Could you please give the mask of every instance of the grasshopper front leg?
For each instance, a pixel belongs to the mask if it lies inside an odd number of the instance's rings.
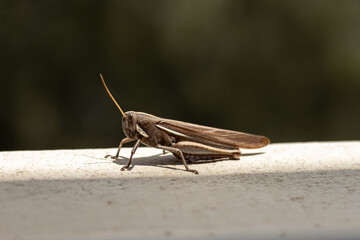
[[[139,141],[138,139],[131,152],[131,153],[129,161],[127,165],[121,168],[121,171],[123,171],[127,169],[131,164],[132,158],[137,149],[141,142],[140,138]]]
[[[175,154],[181,158],[186,170],[187,171],[192,172],[198,175],[199,174],[197,170],[193,170],[189,168],[187,164],[183,154],[181,150],[175,147],[171,147],[159,145],[155,146],[160,149],[161,149],[171,152]]]
[[[126,138],[122,139],[119,145],[117,152],[115,156],[107,155],[106,154],[105,158],[111,157],[109,158],[113,159],[117,160],[121,149],[123,144],[126,143],[131,142],[129,141],[133,141],[136,139],[129,138]]]

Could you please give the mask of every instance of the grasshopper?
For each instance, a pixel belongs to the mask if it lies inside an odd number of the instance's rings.
[[[190,161],[207,160],[224,158],[235,159],[240,159],[241,152],[239,148],[251,149],[264,147],[270,143],[268,137],[240,132],[215,128],[179,121],[161,118],[142,112],[128,111],[124,113],[108,89],[101,74],[100,75],[102,82],[107,92],[122,114],[122,128],[126,137],[120,141],[116,156],[106,155],[105,158],[111,158],[117,160],[123,144],[133,141],[137,141],[132,149],[130,157],[127,165],[121,168],[121,172],[125,170],[130,166],[134,154],[141,143],[145,145],[173,153],[174,156],[182,160],[186,170],[199,175],[198,171],[189,168],[186,160]]]

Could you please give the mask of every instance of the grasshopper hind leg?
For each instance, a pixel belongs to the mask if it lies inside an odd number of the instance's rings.
[[[198,175],[199,174],[197,170],[190,169],[187,164],[183,154],[181,150],[175,147],[171,147],[159,145],[155,146],[160,149],[168,151],[174,154],[179,157],[182,161],[185,167],[186,171],[188,171]]]
[[[226,149],[210,146],[203,144],[195,142],[187,141],[182,141],[175,144],[174,147],[181,150],[185,158],[191,161],[208,160],[219,159],[223,158],[236,159],[236,160],[240,159],[240,157],[241,153],[239,149]]]

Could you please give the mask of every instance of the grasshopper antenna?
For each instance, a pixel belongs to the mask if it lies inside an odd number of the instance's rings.
[[[100,72],[100,76],[103,84],[105,88],[109,95],[116,105],[121,112],[124,117],[125,119],[126,117],[126,116],[119,105],[118,104],[108,89],[103,78],[102,74]]]

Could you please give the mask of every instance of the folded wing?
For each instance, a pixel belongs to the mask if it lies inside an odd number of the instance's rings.
[[[234,149],[235,148],[246,148],[250,149],[263,147],[269,144],[270,140],[266,137],[257,135],[234,131],[215,128],[194,124],[179,121],[164,119],[156,123],[157,127],[167,132],[171,135],[177,136],[179,138],[184,140],[193,141],[210,145],[215,146]]]

